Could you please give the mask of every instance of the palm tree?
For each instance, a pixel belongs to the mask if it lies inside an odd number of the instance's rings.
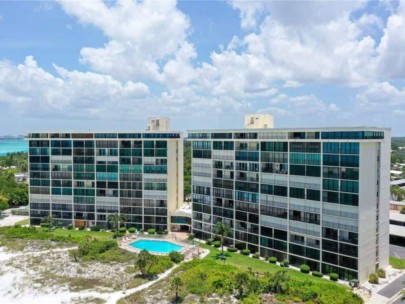
[[[179,292],[181,288],[184,284],[184,283],[179,276],[177,276],[172,279],[171,284],[172,289],[174,289],[175,293],[175,302],[176,304],[179,298]]]
[[[109,214],[107,218],[108,223],[110,223],[112,227],[112,228],[116,230],[116,235],[118,236],[119,231],[118,231],[120,227],[121,222],[125,223],[126,221],[126,217],[123,215],[116,212],[112,214]]]
[[[218,221],[215,226],[214,229],[214,233],[215,233],[221,236],[222,258],[223,256],[224,258],[224,237],[228,236],[230,233],[231,228],[230,227],[228,224]]]

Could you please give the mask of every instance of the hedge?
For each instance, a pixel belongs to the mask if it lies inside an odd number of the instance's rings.
[[[269,257],[268,259],[269,263],[271,263],[276,264],[277,260],[277,257]]]
[[[257,253],[253,254],[252,257],[256,259],[260,259],[260,255]]]
[[[322,273],[317,271],[313,271],[312,274],[313,276],[318,277],[323,277],[323,274]]]
[[[386,273],[384,269],[378,269],[377,274],[379,278],[384,278],[386,277]]]
[[[131,233],[135,233],[136,232],[136,228],[134,227],[132,227],[128,229],[128,232]]]
[[[250,254],[250,250],[248,249],[243,249],[242,251],[241,249],[241,254],[243,255],[247,255],[246,256]]]
[[[148,234],[155,234],[156,233],[156,229],[152,228],[151,228],[147,230]]]
[[[120,233],[125,233],[127,229],[125,228],[127,227],[120,227],[119,230]]]
[[[309,273],[310,271],[310,267],[308,265],[304,264],[303,264],[301,265],[300,266],[300,271],[303,273]]]
[[[378,284],[379,282],[379,276],[378,278],[377,274],[373,273],[372,272],[369,276],[368,282],[372,284]]]
[[[227,250],[229,252],[237,252],[238,249],[234,247],[228,247]]]
[[[235,244],[235,246],[238,250],[242,250],[246,249],[246,244],[241,242],[239,242]]]
[[[330,273],[329,276],[330,276],[330,280],[335,281],[337,281],[339,277],[337,273]]]
[[[213,244],[214,247],[219,248],[221,246],[221,242],[219,241],[214,241]]]
[[[212,245],[214,241],[214,239],[212,238],[210,238],[206,240],[206,244],[208,245]]]

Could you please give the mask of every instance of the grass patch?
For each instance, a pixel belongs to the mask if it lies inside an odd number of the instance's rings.
[[[113,237],[113,233],[104,231],[95,231],[77,230],[57,229],[55,229],[55,230],[51,232],[54,236],[58,236],[70,238],[77,239],[77,238],[84,239],[87,237],[94,238],[101,240],[107,240]]]
[[[405,259],[403,259],[395,257],[389,257],[389,263],[393,268],[398,269],[405,269]]]
[[[286,268],[282,268],[275,264],[267,263],[261,260],[248,257],[238,253],[229,253],[225,254],[226,259],[224,260],[220,259],[221,251],[217,249],[207,245],[203,244],[199,244],[200,247],[205,248],[210,250],[210,254],[208,254],[204,259],[215,261],[218,263],[223,264],[231,265],[243,270],[250,270],[253,272],[258,272],[262,274],[266,272],[274,273],[282,269],[286,270],[288,274],[292,279],[296,279],[302,281],[308,280],[315,283],[320,282],[324,283],[328,282],[323,279],[316,277],[310,276],[307,274],[302,273],[293,269]],[[328,283],[334,285],[334,283]]]
[[[28,225],[30,224],[29,218],[24,220],[23,220],[16,223],[16,225],[21,225],[19,226]]]

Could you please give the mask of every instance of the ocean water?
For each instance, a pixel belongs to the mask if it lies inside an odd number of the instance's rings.
[[[28,150],[28,141],[22,140],[0,140],[0,156],[3,156],[13,152],[27,152]]]

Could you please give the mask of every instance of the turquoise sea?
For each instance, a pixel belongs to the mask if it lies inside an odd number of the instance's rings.
[[[13,152],[27,152],[28,150],[28,141],[22,140],[0,140],[0,156],[3,156]]]

